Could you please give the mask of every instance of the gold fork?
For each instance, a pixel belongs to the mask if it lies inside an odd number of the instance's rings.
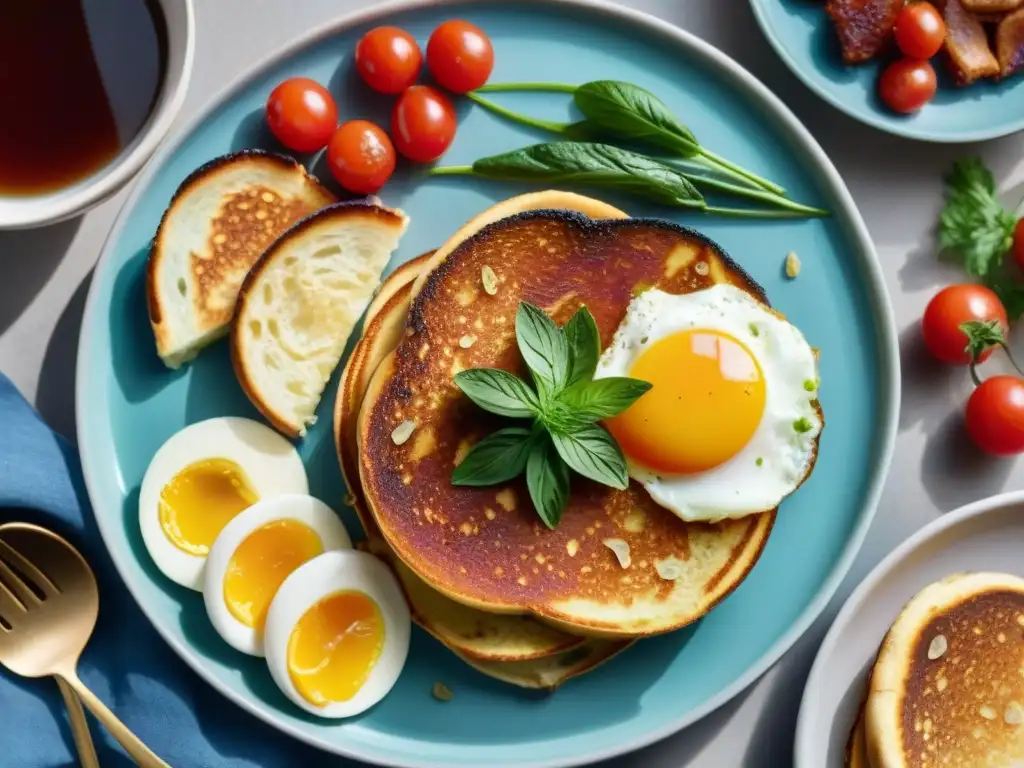
[[[0,578],[14,589],[0,587],[0,663],[17,674],[28,677],[56,676],[68,686],[142,768],[170,768],[137,738],[79,679],[76,673],[77,662],[95,626],[99,603],[98,588],[90,567],[74,547],[57,535],[40,527],[23,523],[10,523],[0,527]],[[30,580],[36,589],[32,589],[24,579]]]

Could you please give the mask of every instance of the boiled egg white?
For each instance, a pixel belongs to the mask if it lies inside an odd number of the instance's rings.
[[[353,549],[327,552],[300,566],[282,583],[268,611],[264,635],[265,656],[273,679],[287,697],[304,710],[325,718],[345,718],[361,713],[382,699],[396,682],[408,655],[411,625],[410,611],[397,581],[387,566],[374,556]]]
[[[211,547],[204,572],[203,595],[208,616],[220,636],[237,650],[256,656],[263,656],[263,633],[267,612],[274,596],[286,577],[304,563],[326,551],[352,548],[351,539],[337,514],[320,500],[307,495],[287,494],[260,500],[240,513],[226,524]]]
[[[626,456],[630,476],[643,485],[655,501],[687,521],[714,521],[772,510],[801,484],[813,465],[822,421],[817,405],[818,373],[815,353],[800,331],[747,293],[727,283],[689,294],[675,295],[651,289],[632,300],[610,346],[601,356],[595,378],[626,376],[650,382],[653,388],[624,412],[605,423]]]
[[[190,425],[168,439],[152,459],[144,477],[139,497],[139,520],[144,543],[156,565],[168,578],[190,589],[201,590],[206,558],[217,536],[228,522],[242,511],[261,499],[287,493],[307,494],[308,482],[303,465],[293,445],[270,428],[252,420],[236,417],[219,417]]]

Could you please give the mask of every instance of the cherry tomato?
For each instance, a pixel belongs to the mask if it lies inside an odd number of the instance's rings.
[[[327,144],[338,123],[338,110],[334,100],[326,88],[311,79],[296,77],[281,82],[271,93],[266,104],[266,118],[269,129],[284,146],[296,152],[312,152],[320,149]]]
[[[901,52],[908,57],[916,59],[929,59],[937,54],[943,46],[946,35],[945,23],[939,11],[929,2],[914,2],[903,7],[896,18],[894,34],[897,45]]]
[[[484,85],[492,72],[494,61],[494,52],[490,40],[483,31],[474,25],[462,20],[449,20],[438,26],[430,36],[427,46],[427,63],[431,74],[438,84],[455,93],[465,93]]]
[[[440,92],[428,86],[417,85],[409,88],[399,97],[392,112],[391,133],[398,151],[411,160],[418,162],[432,162],[442,155],[450,146],[456,131],[456,116],[450,101]]]
[[[972,393],[966,406],[965,419],[967,431],[977,446],[987,453],[999,456],[1006,456],[1024,452],[1024,380],[1010,375],[998,375],[983,381]]]
[[[357,69],[363,80],[373,89],[379,92],[389,94],[397,94],[414,84],[422,66],[422,53],[415,39],[405,31],[392,26],[383,26],[372,29],[361,38],[355,49],[355,60]]]
[[[1015,224],[1013,239],[1013,249],[1014,259],[1018,267],[1024,270],[1024,217]]]
[[[925,344],[933,356],[943,362],[951,364],[969,364],[972,358],[965,350],[969,338],[959,326],[970,321],[1000,321],[1005,336],[1008,331],[1007,313],[997,295],[987,287],[974,284],[963,284],[946,287],[934,296],[927,306],[922,321],[922,330]],[[992,348],[988,348],[978,355],[978,362],[985,360],[992,353]]]
[[[333,135],[327,148],[327,163],[334,177],[345,189],[358,194],[370,194],[379,190],[387,181],[394,171],[396,160],[394,148],[386,133],[378,126],[366,120],[354,120],[342,124]]]
[[[935,93],[937,86],[935,71],[929,62],[910,58],[905,58],[892,63],[883,71],[879,83],[879,94],[883,102],[891,109],[900,113],[911,113],[920,109],[931,100]]]

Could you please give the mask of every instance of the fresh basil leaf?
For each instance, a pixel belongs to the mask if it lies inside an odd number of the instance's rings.
[[[606,144],[563,141],[535,145],[514,151],[479,159],[471,167],[476,175],[514,181],[535,181],[549,183],[570,183],[618,189],[661,204],[700,208],[706,205],[703,197],[684,172],[655,159]]]
[[[574,416],[582,422],[593,422],[614,417],[628,408],[638,399],[652,388],[651,384],[642,380],[624,377],[610,377],[591,381],[563,392],[560,396],[561,402],[568,406]]]
[[[653,94],[640,86],[618,81],[602,80],[585,83],[578,87],[573,94],[574,102],[590,123],[602,130],[605,134],[619,138],[641,141],[678,152],[687,158],[696,155],[700,145],[694,134],[674,116],[667,106]]]
[[[568,432],[551,434],[557,452],[571,469],[580,474],[595,481],[619,489],[626,489],[629,481],[625,459],[618,445],[612,436],[600,426],[593,424]]]
[[[489,368],[478,368],[458,372],[454,378],[456,385],[478,406],[492,413],[512,418],[528,418],[538,414],[539,403],[536,395],[527,383],[507,371]]]
[[[566,386],[570,387],[581,382],[590,381],[594,375],[600,355],[600,334],[594,317],[585,306],[581,306],[563,328],[568,343],[570,355],[570,366]]]
[[[500,430],[486,437],[474,445],[454,470],[451,479],[452,484],[459,486],[486,486],[505,482],[517,476],[525,469],[532,444],[530,429],[514,427]]]
[[[569,366],[569,349],[566,337],[550,317],[541,309],[527,302],[520,302],[516,318],[516,337],[521,354],[531,371],[559,389],[564,386]]]
[[[549,436],[545,435],[534,441],[527,460],[526,469],[527,484],[531,499],[539,516],[549,529],[554,529],[559,522],[568,498],[570,486],[570,477],[569,468],[555,449]]]

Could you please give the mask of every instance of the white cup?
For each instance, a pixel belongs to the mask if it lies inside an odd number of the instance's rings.
[[[0,193],[0,230],[39,227],[81,214],[117,191],[140,169],[166,135],[184,100],[193,64],[195,29],[192,0],[84,0],[83,5],[96,62],[101,74],[122,143],[122,149],[106,164],[87,176],[51,191],[35,194]],[[163,26],[166,34],[164,50],[158,53],[156,28]],[[69,117],[69,126],[73,129],[73,117]]]

